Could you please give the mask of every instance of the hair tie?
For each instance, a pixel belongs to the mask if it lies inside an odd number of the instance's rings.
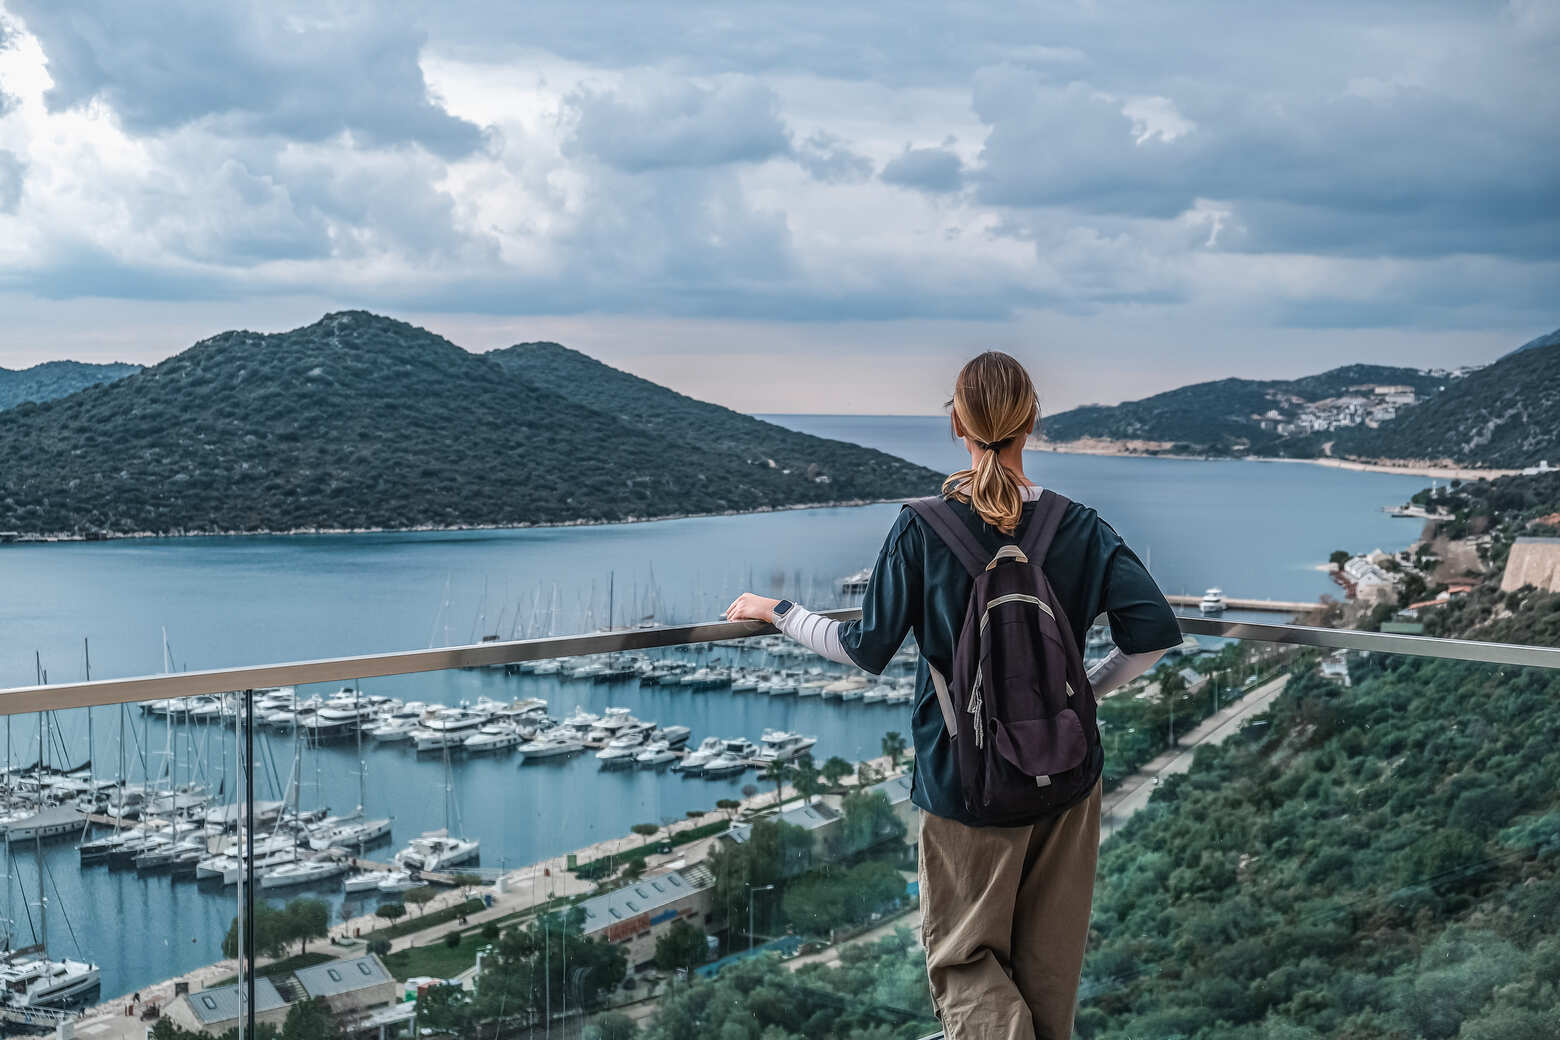
[[[995,453],[1004,449],[1013,442],[1013,437],[1008,437],[1003,439],[991,442],[976,442],[977,446],[983,450]]]

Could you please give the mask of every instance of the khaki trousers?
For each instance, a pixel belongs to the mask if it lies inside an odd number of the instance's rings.
[[[1053,819],[1021,827],[972,827],[925,812],[920,813],[920,892],[923,940],[933,1001],[948,1040],[1070,1040],[1089,922],[1099,845],[1101,789],[1098,784],[1089,797]]]

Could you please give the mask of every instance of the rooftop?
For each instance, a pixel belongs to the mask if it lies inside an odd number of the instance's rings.
[[[865,789],[870,792],[880,792],[884,794],[891,805],[896,805],[910,798],[912,786],[910,776],[906,773],[869,786]]]
[[[391,977],[376,956],[370,955],[350,960],[333,961],[297,970],[294,974],[299,984],[309,997],[326,997],[367,988],[392,981]]]
[[[238,985],[229,985],[188,993],[185,998],[197,1018],[205,1025],[238,1019],[240,1013],[240,998]],[[284,1007],[286,1002],[269,979],[262,977],[255,980],[255,1013],[262,1013]]]
[[[588,934],[613,923],[651,912],[681,899],[707,886],[695,883],[681,872],[675,871],[669,873],[645,878],[631,885],[593,897],[579,904],[585,914],[584,930]]]

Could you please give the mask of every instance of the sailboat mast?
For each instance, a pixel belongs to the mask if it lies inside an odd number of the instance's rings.
[[[38,876],[38,897],[40,913],[39,942],[46,950],[47,940],[46,901],[45,897],[41,839],[42,822],[41,815],[44,811],[43,774],[47,735],[47,713],[40,710],[38,723],[39,735],[39,756],[36,773],[39,817],[34,822],[35,852],[35,864]],[[35,650],[35,667],[38,685],[44,685],[45,679],[41,664],[41,655]]]

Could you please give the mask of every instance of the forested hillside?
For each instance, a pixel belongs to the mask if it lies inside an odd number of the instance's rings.
[[[486,357],[474,355],[423,329],[363,312],[343,312],[280,335],[224,332],[129,378],[41,405],[24,404],[0,415],[0,530],[47,534],[160,533],[494,525],[615,520],[911,496],[936,488],[941,475],[885,454],[772,427],[738,416],[742,448],[726,446],[720,408],[701,419],[700,446],[625,416],[595,410],[588,382],[565,397]],[[765,451],[763,429],[773,430],[775,452]]]
[[[1422,396],[1437,393],[1447,380],[1415,369],[1372,365],[1351,365],[1295,380],[1254,380],[1233,378],[1189,385],[1139,400],[1112,406],[1088,405],[1044,418],[1042,432],[1047,440],[1060,442],[1091,438],[1167,442],[1179,452],[1314,455],[1318,442],[1301,437],[1283,435],[1277,428],[1277,421],[1292,422],[1305,405],[1344,395],[1353,387],[1372,385],[1406,385]],[[1260,419],[1271,411],[1282,417],[1264,426]]]
[[[141,366],[119,363],[93,364],[67,360],[45,362],[20,371],[0,368],[0,411],[28,401],[39,403],[66,396],[79,390],[102,383],[110,383],[139,371]]]
[[[1403,412],[1393,421],[1373,430],[1362,428],[1339,431],[1332,452],[1368,457],[1450,459],[1460,463],[1498,468],[1521,468],[1546,460],[1560,461],[1560,344],[1530,346],[1474,372],[1425,403]]]

